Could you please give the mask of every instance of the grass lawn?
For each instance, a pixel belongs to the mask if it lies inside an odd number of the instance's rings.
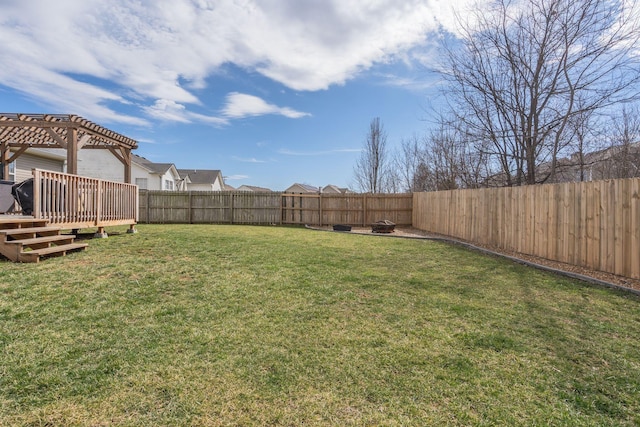
[[[640,298],[594,287],[442,243],[285,228],[226,226],[141,225],[135,236],[113,228],[111,238],[92,240],[87,251],[34,264],[15,264],[0,260],[0,425],[56,426],[317,425],[462,425],[542,425],[591,426],[640,424]]]

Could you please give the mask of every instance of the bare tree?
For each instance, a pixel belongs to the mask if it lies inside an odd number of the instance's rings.
[[[602,132],[599,117],[594,111],[579,108],[581,112],[572,116],[568,123],[568,137],[572,142],[570,145],[574,151],[569,160],[564,166],[571,171],[577,169],[577,173],[573,176],[563,176],[562,165],[556,160],[555,176],[550,179],[551,182],[563,182],[576,180],[580,182],[591,180],[592,178],[590,171],[591,167],[592,158],[589,154],[601,147]],[[578,98],[578,106],[581,102]]]
[[[606,172],[603,178],[631,178],[640,176],[640,112],[637,107],[633,107],[629,108],[625,105],[622,109],[618,117],[613,120],[611,139],[610,155]]]
[[[638,4],[623,0],[497,0],[492,8],[478,9],[470,23],[461,23],[463,48],[449,47],[441,71],[447,82],[446,95],[457,121],[465,126],[467,139],[484,142],[484,154],[489,157],[492,167],[499,169],[503,185],[535,184],[554,177],[559,157],[568,146],[571,121],[574,117],[602,109],[637,97],[640,78]],[[540,164],[547,164],[548,168],[539,169]]]
[[[356,184],[362,192],[378,193],[388,191],[389,156],[387,146],[387,135],[379,118],[377,117],[371,121],[369,131],[366,136],[364,147],[354,169],[355,180]]]
[[[399,151],[396,152],[394,158],[394,169],[396,172],[399,185],[406,192],[422,191],[423,189],[417,187],[415,178],[419,170],[421,163],[424,163],[424,139],[415,134],[411,138],[402,140]]]

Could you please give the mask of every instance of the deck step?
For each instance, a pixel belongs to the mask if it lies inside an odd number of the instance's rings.
[[[37,249],[20,253],[19,261],[24,262],[38,262],[39,258],[43,256],[64,256],[70,251],[80,250],[84,250],[88,245],[87,243],[69,243],[69,244],[47,247],[48,248]]]
[[[4,229],[0,229],[0,235],[10,236],[23,235],[34,235],[46,233],[58,233],[62,229],[59,227],[46,226],[42,227],[18,228]]]
[[[39,222],[43,222],[45,223],[49,220],[43,219],[34,219],[36,218],[30,216],[8,215],[0,215],[0,223],[14,223],[35,222],[33,221]]]
[[[33,245],[37,245],[41,244],[68,241],[68,243],[72,243],[75,237],[74,235],[64,234],[58,234],[60,235],[55,235],[38,237],[26,239],[16,240],[12,240],[5,242],[8,244],[21,245],[25,247],[29,247]]]
[[[0,230],[3,229],[21,228],[26,225],[29,227],[38,227],[47,226],[48,220],[37,219],[31,218],[16,218],[14,219],[0,218]]]
[[[87,243],[74,243],[75,235],[61,234],[61,226],[50,226],[48,221],[31,218],[0,218],[0,254],[14,262],[38,262],[43,256],[63,256],[72,251],[84,250],[88,245]]]

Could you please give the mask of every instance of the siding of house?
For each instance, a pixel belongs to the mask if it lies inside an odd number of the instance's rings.
[[[188,191],[224,191],[225,189],[221,184],[220,180],[216,178],[215,182],[211,183],[188,183]]]
[[[81,149],[78,153],[78,175],[94,178],[119,182],[124,182],[124,166],[109,150],[87,149]]]
[[[215,186],[212,184],[196,184],[190,183],[188,186],[188,191],[221,191],[220,187],[219,185]],[[218,188],[213,188],[216,187]]]
[[[161,181],[161,190],[176,191],[177,189],[177,185],[176,178],[171,172],[171,170],[169,170],[163,174],[160,179]]]
[[[177,180],[180,178],[171,172],[175,169],[171,168],[161,175],[153,173],[132,161],[132,173],[131,175],[132,183],[141,182],[142,179],[147,179],[147,189],[152,191],[157,190],[178,190]],[[167,181],[170,183],[171,188],[167,188]]]
[[[320,189],[317,187],[295,183],[284,191],[286,193],[301,193],[306,194],[306,193],[310,194],[319,193]]]
[[[21,182],[32,177],[32,169],[36,168],[58,172],[64,172],[64,160],[45,157],[41,157],[35,154],[24,153],[18,157],[15,162],[15,182]]]
[[[134,162],[132,162],[131,175],[131,179],[133,183],[141,179],[147,179],[147,190],[162,190],[160,178],[158,175],[152,175],[148,170],[143,168]]]

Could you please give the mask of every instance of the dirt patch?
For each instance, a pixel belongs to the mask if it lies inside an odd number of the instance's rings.
[[[457,239],[453,239],[447,236],[439,235],[408,227],[396,227],[394,232],[390,233],[372,233],[371,227],[353,227],[350,233],[363,234],[369,234],[377,236],[410,237],[408,238],[440,238],[454,240],[504,255],[557,270],[563,271],[588,277],[622,287],[640,291],[640,280],[625,277],[572,265],[525,254],[505,250],[490,246],[478,244]],[[329,227],[321,229],[329,230],[333,229]]]

